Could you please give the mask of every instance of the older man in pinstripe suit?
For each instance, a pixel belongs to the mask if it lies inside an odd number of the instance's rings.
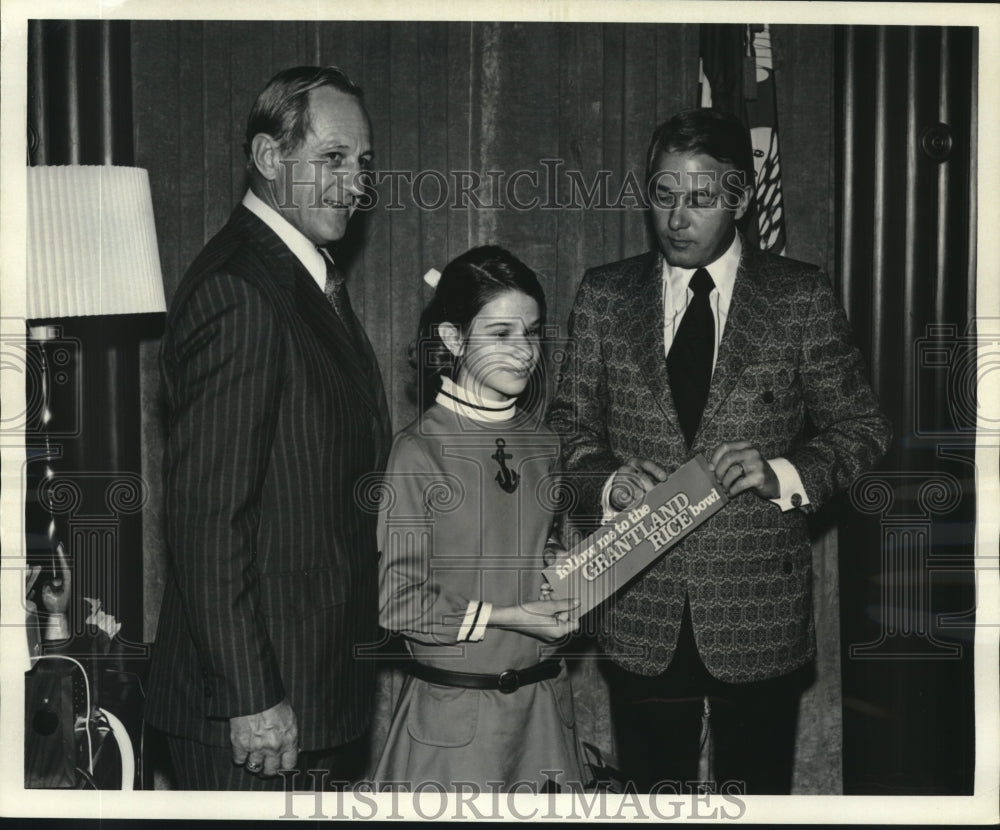
[[[186,789],[280,789],[279,769],[324,769],[332,781],[358,773],[356,751],[369,724],[373,697],[373,667],[354,655],[357,646],[377,638],[375,517],[357,506],[354,486],[365,476],[381,470],[391,434],[380,373],[370,343],[352,311],[343,282],[324,246],[341,238],[364,193],[364,177],[372,158],[370,126],[359,89],[335,68],[297,67],[277,74],[260,93],[248,120],[246,140],[250,188],[226,225],[205,247],[185,276],[173,300],[160,357],[170,424],[165,463],[167,533],[171,567],[159,623],[147,705],[147,721],[166,732],[179,787]]]

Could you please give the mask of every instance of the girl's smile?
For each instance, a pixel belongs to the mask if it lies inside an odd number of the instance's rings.
[[[540,358],[540,311],[537,301],[521,291],[509,290],[495,297],[483,306],[460,342],[457,337],[445,339],[458,361],[457,384],[474,396],[489,401],[501,401],[516,397],[523,392]]]

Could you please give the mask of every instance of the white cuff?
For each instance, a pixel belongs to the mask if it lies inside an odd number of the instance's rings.
[[[492,604],[488,602],[482,602],[479,613],[478,620],[468,638],[470,642],[477,642],[482,640],[485,636],[487,626],[492,610]]]
[[[608,478],[602,490],[601,497],[602,516],[601,523],[606,524],[616,515],[617,511],[613,510],[610,504],[610,496],[613,482],[616,474],[612,473]]]
[[[487,623],[492,610],[492,603],[471,600],[468,606],[457,636],[457,642],[470,641],[476,642],[483,639]]]
[[[776,458],[768,461],[778,480],[780,497],[770,500],[784,511],[804,507],[810,503],[809,499],[798,472],[792,463],[784,458]]]

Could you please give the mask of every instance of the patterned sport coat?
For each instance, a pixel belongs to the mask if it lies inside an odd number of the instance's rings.
[[[160,353],[169,426],[165,458],[165,518],[170,567],[156,638],[146,713],[151,724],[171,733],[210,744],[229,745],[229,717],[263,711],[287,696],[297,715],[302,750],[337,746],[361,735],[369,723],[373,698],[372,662],[354,659],[354,647],[378,637],[376,513],[358,508],[356,482],[383,468],[391,437],[381,376],[369,342],[355,319],[358,338],[352,338],[309,273],[267,225],[240,204],[188,270],[173,300]]]
[[[580,510],[598,516],[601,489],[607,477],[631,455],[653,459],[670,472],[700,451],[707,456],[723,441],[748,440],[767,458],[785,457],[797,468],[813,511],[879,460],[886,450],[892,432],[871,388],[848,323],[822,272],[813,266],[744,246],[702,423],[688,450],[669,387],[663,341],[663,313],[659,254],[650,253],[587,271],[579,288],[569,323],[575,351],[548,412],[549,423],[561,435],[566,480],[576,486]],[[811,551],[804,509],[783,510],[753,493],[743,493],[608,602],[602,614],[602,645],[618,664],[639,674],[654,675],[667,669],[676,646],[685,598],[689,598],[698,652],[712,676],[728,682],[758,681],[791,672],[815,656],[815,636],[811,604]]]

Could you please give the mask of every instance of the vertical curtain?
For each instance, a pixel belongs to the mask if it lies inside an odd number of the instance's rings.
[[[975,582],[972,560],[975,513],[973,447],[975,440],[975,102],[976,32],[973,28],[850,26],[836,30],[837,275],[840,296],[871,365],[875,388],[894,425],[894,445],[880,469],[859,480],[852,492],[852,518],[841,530],[841,586],[844,614],[845,790],[849,793],[971,793],[974,752],[972,652]]]
[[[128,21],[89,20],[81,21],[33,20],[29,22],[28,61],[29,151],[31,164],[133,164],[130,52],[130,25]]]
[[[739,228],[753,245],[827,267],[829,256],[825,230],[831,218],[831,199],[817,198],[817,187],[826,187],[825,172],[831,147],[826,142],[833,110],[829,78],[815,79],[812,73],[830,68],[831,45],[827,34],[790,27],[773,27],[760,24],[704,24],[700,26],[700,53],[703,78],[700,91],[701,104],[736,115],[751,132],[754,142],[757,193]],[[813,681],[803,695],[800,707],[792,791],[798,794],[840,793],[842,728],[840,682],[839,593],[838,589],[836,509],[825,509],[813,524],[813,615],[816,626],[818,650]],[[779,118],[791,125],[799,143],[792,142],[791,158],[803,165],[799,176],[790,176],[789,206],[788,235],[790,242],[787,249],[781,194],[784,182],[778,177],[777,152]],[[757,48],[766,49],[766,56],[757,55]],[[808,196],[803,200],[799,191],[804,187]]]
[[[47,321],[58,326],[68,360],[53,377],[50,406],[56,423],[71,423],[52,444],[52,468],[79,497],[56,514],[57,529],[72,559],[76,600],[88,595],[101,599],[104,609],[122,622],[121,641],[139,643],[142,639],[142,512],[128,501],[143,491],[138,482],[141,473],[138,341],[149,326],[148,315],[124,315],[115,317],[69,318]],[[31,20],[28,35],[28,161],[29,165],[133,164],[130,25],[128,21],[87,20],[83,21]]]

